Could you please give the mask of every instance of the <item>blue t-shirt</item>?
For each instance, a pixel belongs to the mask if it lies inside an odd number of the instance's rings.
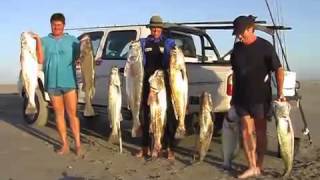
[[[79,56],[80,48],[79,44],[79,40],[75,37],[65,33],[62,37],[57,39],[51,34],[47,36],[42,38],[42,43],[44,54],[44,62],[45,88],[46,90],[50,89],[59,88],[76,88],[77,86],[76,82],[75,69],[75,61]]]

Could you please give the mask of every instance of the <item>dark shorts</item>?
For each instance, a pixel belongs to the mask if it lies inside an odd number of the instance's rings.
[[[75,88],[51,88],[47,90],[47,91],[50,97],[51,96],[60,96],[65,94],[73,90],[75,90]]]
[[[266,119],[266,120],[271,118],[272,114],[271,103],[262,103],[260,104],[254,104],[245,106],[241,105],[235,105],[236,110],[237,114],[241,117],[249,115],[255,119]]]

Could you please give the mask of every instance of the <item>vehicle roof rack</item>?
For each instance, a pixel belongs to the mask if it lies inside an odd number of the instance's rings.
[[[111,25],[101,26],[97,26],[81,27],[76,27],[66,28],[65,30],[70,31],[77,30],[81,30],[79,31],[84,30],[99,29],[104,29],[117,27],[121,28],[122,27],[126,27],[141,26],[145,26],[148,24],[133,24],[129,25]]]
[[[230,25],[233,24],[233,21],[197,21],[193,22],[167,22],[163,23],[166,25],[167,24],[186,25],[196,27],[198,26],[196,25],[202,25],[198,27],[206,27],[205,25],[212,27],[214,27],[214,25]],[[113,25],[99,26],[85,27],[81,27],[67,28],[64,30],[83,30],[98,29],[102,29],[118,27],[124,27],[141,26],[146,26],[149,24],[132,24],[130,25]],[[257,21],[254,23],[259,24],[266,24],[266,21]],[[225,26],[227,27],[229,26]]]
[[[233,26],[232,25],[229,25],[225,26],[193,26],[193,27],[201,29],[214,29],[212,30],[216,29],[218,30],[220,29],[224,30],[224,29],[228,30],[226,29],[233,29]],[[257,24],[256,27],[259,28],[263,27],[274,30],[289,30],[293,29],[291,27],[281,26],[265,25],[261,25]]]
[[[174,24],[183,25],[205,25],[203,24],[212,25],[218,25],[233,24],[233,21],[199,21],[197,22],[184,22],[176,23]],[[256,24],[266,24],[266,21],[255,21]]]

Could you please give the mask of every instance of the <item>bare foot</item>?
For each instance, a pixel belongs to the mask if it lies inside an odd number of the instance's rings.
[[[137,152],[132,155],[136,156],[134,157],[141,158],[150,154],[149,149],[149,148],[144,147]]]
[[[82,154],[83,156],[83,154],[82,150],[80,146],[76,147],[75,151],[76,155],[80,157]]]
[[[172,150],[168,150],[168,160],[175,160],[175,156],[173,151]]]
[[[256,174],[257,176],[262,174],[263,172],[263,168],[259,167],[257,167],[256,170]]]
[[[158,151],[154,149],[152,152],[152,157],[154,158],[158,158],[159,156],[159,152]]]
[[[257,171],[257,168],[251,168],[249,169],[248,169],[240,175],[237,177],[240,179],[245,179],[250,177],[254,177],[259,175]]]
[[[145,155],[143,155],[143,150],[142,149],[138,151],[139,152],[134,153],[134,156],[138,158],[141,158]]]
[[[55,152],[60,155],[64,155],[69,153],[69,146],[67,145],[62,146],[60,149],[59,149]]]

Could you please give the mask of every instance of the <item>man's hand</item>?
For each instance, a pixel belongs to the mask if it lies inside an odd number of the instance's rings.
[[[34,38],[35,40],[39,40],[40,38],[40,36],[39,35],[35,33],[30,31],[31,32],[27,32],[32,36],[30,37]]]
[[[149,106],[153,103],[157,101],[157,92],[152,89],[151,88],[148,96],[147,104],[149,105]]]
[[[282,101],[286,101],[286,97],[282,94],[278,94],[277,99],[277,101],[284,102]]]

